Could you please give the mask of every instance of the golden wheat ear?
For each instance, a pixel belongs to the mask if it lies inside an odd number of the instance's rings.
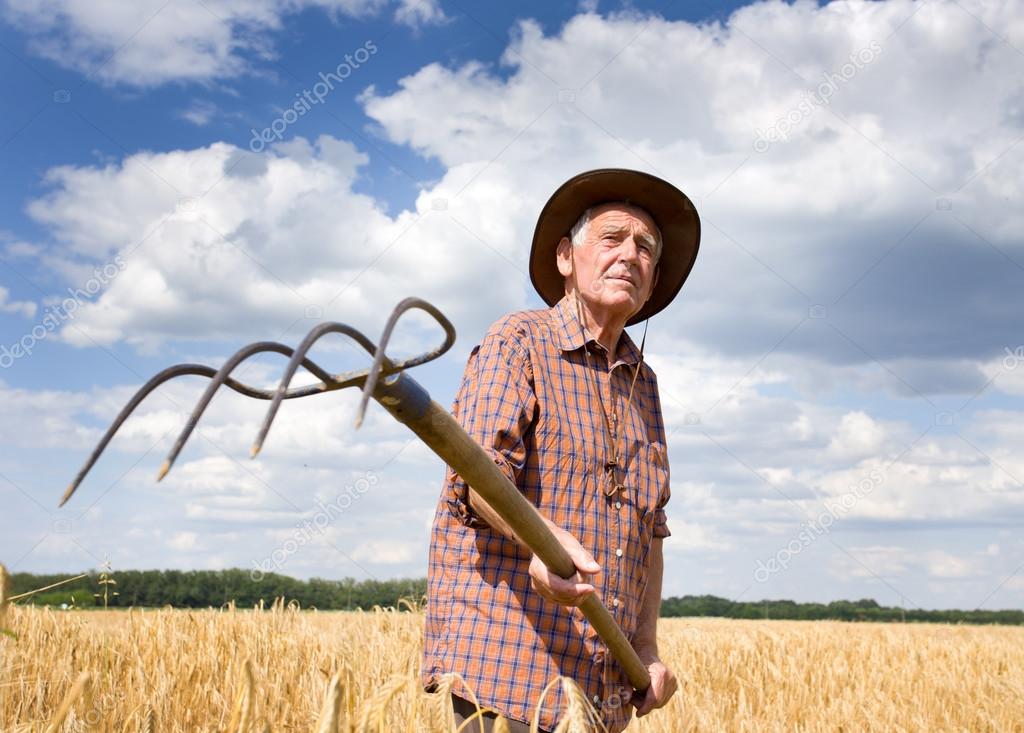
[[[10,576],[3,564],[0,564],[0,623],[2,624],[6,614],[6,609],[9,602],[10,596],[11,581]],[[0,634],[6,635],[14,637],[14,633],[0,626]]]
[[[4,565],[0,562],[0,618],[2,618],[9,600],[10,594],[11,581],[10,576]]]
[[[254,692],[254,684],[251,661],[247,658],[243,664],[239,679],[233,711],[227,729],[227,733],[249,733],[250,724],[254,717],[253,710],[255,697]]]
[[[140,729],[140,733],[157,733],[156,717],[154,709],[150,705],[146,705],[142,721],[142,726]]]

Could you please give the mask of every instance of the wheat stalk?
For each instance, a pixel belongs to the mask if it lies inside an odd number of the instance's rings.
[[[379,691],[364,702],[359,712],[356,725],[356,731],[370,731],[375,730],[379,733],[384,733],[389,701],[409,686],[414,680],[404,675],[395,675],[382,685]]]
[[[0,563],[0,622],[2,622],[5,616],[7,606],[10,601],[10,597],[11,579],[4,565]]]
[[[10,600],[11,578],[4,565],[0,563],[0,634],[14,638],[17,638],[13,631],[8,630],[2,626]]]
[[[335,673],[328,684],[319,720],[316,729],[316,733],[339,733],[339,718],[342,694],[341,681],[341,673]]]
[[[1,618],[10,599],[10,594],[11,578],[4,565],[0,562],[0,616]]]
[[[82,672],[78,677],[73,685],[60,704],[56,712],[43,733],[58,733],[63,725],[64,721],[74,704],[87,690],[91,681],[91,676],[89,672]]]
[[[236,693],[234,708],[227,729],[227,733],[247,733],[254,715],[254,684],[251,661],[247,658],[242,666]]]
[[[7,600],[10,601],[18,600],[60,586],[89,576],[87,572],[82,574],[62,580],[52,584],[16,595],[8,597]]]

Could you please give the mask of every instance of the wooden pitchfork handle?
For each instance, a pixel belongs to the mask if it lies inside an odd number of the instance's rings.
[[[251,398],[270,401],[270,405],[251,453],[255,458],[283,401],[358,386],[363,392],[355,423],[358,429],[368,400],[372,396],[398,421],[406,425],[457,473],[492,507],[547,567],[565,579],[577,573],[573,562],[534,507],[453,417],[404,371],[437,358],[451,347],[455,339],[454,325],[434,306],[421,298],[404,298],[391,313],[377,346],[359,331],[343,323],[329,322],[316,325],[295,349],[276,342],[258,342],[242,347],[218,369],[199,364],[180,364],[161,371],[142,386],[119,413],[63,495],[61,505],[69,500],[124,422],[147,396],[167,381],[182,376],[203,376],[211,380],[159,471],[158,480],[162,479],[169,471],[216,392],[222,385]],[[632,646],[596,594],[589,594],[578,606],[622,666],[634,688],[642,694],[650,685],[650,676]],[[398,318],[409,309],[420,309],[433,317],[445,332],[445,340],[439,347],[415,357],[393,362],[384,352]],[[371,368],[333,375],[308,358],[307,353],[322,338],[331,334],[346,335],[375,357]],[[267,390],[249,385],[229,376],[244,361],[266,351],[290,357],[278,389]],[[320,379],[318,383],[290,388],[291,380],[300,366]]]

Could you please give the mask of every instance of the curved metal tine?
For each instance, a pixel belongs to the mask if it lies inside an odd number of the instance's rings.
[[[455,329],[449,320],[431,303],[416,297],[409,297],[404,299],[395,307],[386,324],[376,350],[374,360],[364,385],[354,427],[358,429],[361,425],[369,399],[375,388],[386,360],[385,351],[392,332],[399,318],[407,311],[414,308],[422,310],[433,316],[445,331],[445,340],[441,346],[422,355],[408,359],[393,365],[390,370],[398,371],[436,359],[453,345],[455,340]]]
[[[179,376],[194,375],[211,377],[216,373],[213,368],[198,364],[183,364],[173,366],[163,370],[146,382],[132,397],[119,413],[74,479],[64,493],[58,506],[63,506],[70,498],[101,455],[110,441],[137,406],[154,390],[162,383]],[[242,387],[246,386],[238,383]]]
[[[227,360],[216,373],[191,414],[187,423],[178,437],[167,458],[161,467],[157,478],[158,482],[167,474],[217,389],[227,380],[229,374],[239,363],[257,353],[270,352],[278,353],[291,357],[294,352],[289,346],[275,342],[257,342],[241,348]],[[334,381],[330,374],[309,359],[301,359],[302,365],[323,381],[318,385],[313,385],[314,389],[306,393],[308,394],[325,391],[328,384]]]
[[[209,366],[198,364],[182,364],[170,367],[157,374],[141,387],[121,411],[63,495],[58,506],[62,507],[72,496],[119,429],[138,405],[157,387],[164,382],[179,376],[204,376],[210,378],[216,377],[217,370]],[[263,400],[271,400],[276,392],[256,388],[227,376],[223,382],[225,386],[245,396]],[[323,383],[289,390],[284,396],[285,400],[324,392]],[[336,384],[340,386],[353,386],[365,379],[362,371],[350,377],[343,375],[346,379],[330,383],[332,387]]]
[[[395,370],[402,370],[423,364],[433,360],[444,354],[454,345],[456,338],[455,327],[437,307],[426,301],[416,297],[405,298],[399,307],[408,302],[403,311],[413,308],[422,310],[434,317],[445,333],[445,341],[438,347],[421,355],[404,360],[395,364]]]
[[[287,366],[266,414],[258,435],[251,448],[251,457],[255,458],[260,451],[281,404],[281,400],[285,398],[289,384],[295,373],[299,364],[304,358],[309,349],[322,337],[330,333],[341,333],[351,337],[369,353],[374,353],[376,347],[367,337],[353,327],[337,322],[325,322],[314,327],[304,338],[293,354]]]

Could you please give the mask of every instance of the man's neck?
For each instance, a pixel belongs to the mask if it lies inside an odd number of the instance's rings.
[[[625,325],[625,321],[620,319],[614,319],[610,314],[592,311],[588,306],[585,300],[578,298],[585,334],[588,333],[607,349],[609,365],[615,360],[617,345]]]

